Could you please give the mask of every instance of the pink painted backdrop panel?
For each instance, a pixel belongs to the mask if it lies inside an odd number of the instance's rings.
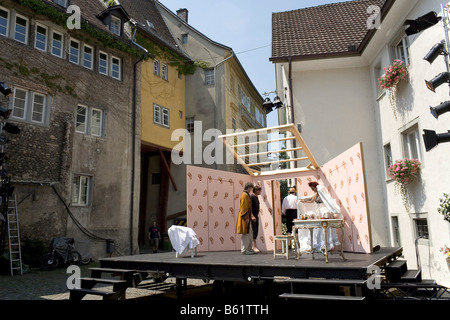
[[[239,208],[239,198],[245,184],[252,181],[252,177],[248,175],[235,173],[193,166],[187,166],[187,225],[195,231],[200,242],[197,251],[217,251],[240,250],[240,235],[235,234],[236,215]]]

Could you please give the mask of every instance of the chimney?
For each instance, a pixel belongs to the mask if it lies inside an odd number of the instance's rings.
[[[177,16],[186,23],[188,23],[188,10],[186,8],[182,8],[178,10],[177,11]]]

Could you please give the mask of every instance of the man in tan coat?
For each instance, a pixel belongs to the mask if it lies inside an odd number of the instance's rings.
[[[241,250],[242,254],[254,254],[254,251],[252,249],[252,236],[250,228],[250,220],[252,209],[252,204],[250,196],[254,186],[249,182],[245,184],[244,189],[240,197],[240,206],[238,214],[235,232],[237,234],[241,234]]]

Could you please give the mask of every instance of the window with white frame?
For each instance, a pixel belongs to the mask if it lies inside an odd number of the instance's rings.
[[[182,34],[181,37],[181,43],[183,44],[187,44],[188,42],[188,34]]]
[[[54,31],[52,33],[51,50],[51,54],[57,57],[62,58],[63,56],[63,36],[61,33]]]
[[[76,205],[83,206],[89,205],[90,201],[90,192],[92,181],[91,183],[92,178],[91,176],[81,175],[74,175],[72,183],[72,205]]]
[[[194,124],[194,117],[190,117],[186,118],[186,130],[189,132],[187,133],[193,134],[194,132],[195,127]]]
[[[104,112],[99,109],[87,107],[78,104],[76,113],[76,117],[75,132],[99,137],[103,136]]]
[[[75,64],[79,64],[80,50],[80,42],[76,40],[72,39],[70,41],[69,57],[69,61]]]
[[[165,64],[163,64],[162,67],[162,79],[167,80],[168,80],[168,66]]]
[[[413,219],[415,228],[416,237],[418,238],[425,239],[429,239],[429,236],[428,223],[426,218],[419,217],[421,218],[415,218]]]
[[[111,77],[116,78],[114,79],[120,80],[121,78],[121,61],[119,58],[112,56],[111,59]]]
[[[14,95],[12,101],[12,117],[17,120],[20,120],[35,124],[47,124],[49,116],[48,115],[49,110],[48,106],[49,102],[49,97],[43,94],[19,88],[14,88]]]
[[[154,75],[159,76],[160,76],[160,64],[158,60],[154,60]]]
[[[35,48],[42,51],[46,52],[47,50],[48,29],[47,27],[37,24],[36,23],[35,42]]]
[[[121,19],[115,16],[111,16],[110,29],[111,32],[119,36],[121,35]]]
[[[389,180],[389,170],[388,172],[389,167],[393,164],[392,156],[391,145],[392,144],[388,143],[384,145],[384,152],[385,170],[386,176]]]
[[[14,26],[14,40],[26,44],[28,40],[28,19],[19,15],[16,15]]]
[[[108,55],[105,53],[100,51],[99,54],[99,73],[101,74],[108,75]]]
[[[205,85],[214,85],[214,69],[208,69],[206,70],[205,71]]]
[[[154,123],[161,125],[165,127],[170,127],[170,113],[169,109],[166,108],[156,104],[154,104],[153,113],[154,111]]]
[[[394,47],[395,53],[395,58],[399,60],[401,60],[407,65],[411,64],[410,63],[409,44],[407,36],[405,36],[399,40],[395,45]]]
[[[93,69],[93,57],[94,51],[93,47],[86,45],[84,45],[83,50],[83,66],[88,69]]]
[[[5,36],[7,37],[9,33],[9,11],[3,8],[0,8],[0,35]]]
[[[411,159],[417,159],[422,162],[421,151],[421,142],[419,130],[418,128],[418,124],[415,124],[410,127],[402,132],[402,135],[404,154],[405,157]]]

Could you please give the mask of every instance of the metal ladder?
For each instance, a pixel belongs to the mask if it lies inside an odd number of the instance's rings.
[[[22,262],[20,240],[18,214],[16,196],[14,193],[11,197],[8,197],[7,223],[9,245],[9,252],[10,264],[11,276],[15,275],[14,274],[14,270],[17,269],[20,271],[20,275],[23,275],[22,266]]]

